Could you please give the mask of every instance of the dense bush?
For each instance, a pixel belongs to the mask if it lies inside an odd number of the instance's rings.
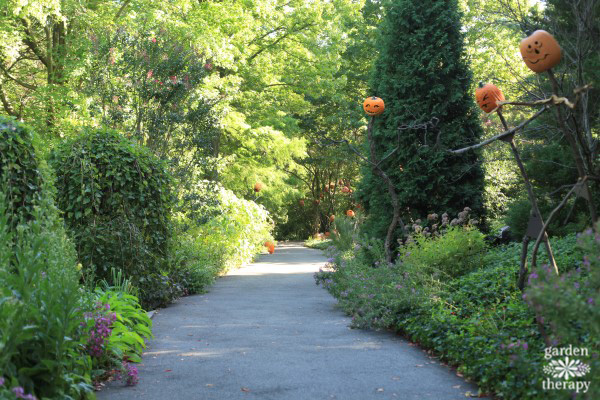
[[[442,236],[430,238],[420,235],[416,236],[414,241],[402,247],[400,260],[407,268],[418,273],[431,275],[437,279],[446,279],[456,277],[472,271],[481,266],[486,247],[483,234],[474,228],[450,228]]]
[[[216,276],[230,269],[237,267],[252,260],[255,255],[263,250],[265,240],[271,240],[272,222],[267,211],[255,202],[236,197],[234,193],[217,185],[203,182],[189,190],[196,193],[195,198],[210,200],[210,206],[195,205],[197,208],[209,211],[209,219],[201,218],[197,213],[179,212],[175,219],[177,227],[173,244],[171,263],[177,271],[177,283],[189,292],[198,292],[213,281]],[[185,193],[184,198],[190,197],[192,193]]]
[[[483,132],[476,116],[474,102],[469,90],[472,78],[464,56],[464,35],[461,29],[461,17],[457,1],[403,1],[385,2],[377,43],[378,56],[371,73],[370,95],[381,97],[385,102],[385,112],[376,118],[373,125],[373,136],[379,159],[387,158],[380,166],[390,178],[397,189],[400,206],[415,218],[424,217],[435,209],[442,209],[452,214],[458,213],[467,203],[482,216],[483,171],[478,161],[479,153],[471,152],[455,155],[437,148],[436,139],[442,148],[460,148],[478,141]],[[382,180],[367,164],[363,169],[363,178],[356,193],[368,212],[364,229],[372,236],[384,238],[391,219],[391,200]],[[398,130],[402,125],[421,124],[433,117],[439,119],[435,129],[405,129],[399,134]],[[415,46],[425,38],[427,45]]]
[[[36,155],[32,141],[34,136],[28,127],[12,119],[0,115],[0,177],[5,183],[7,205],[7,217],[11,225],[15,227],[19,218],[31,219],[34,206],[39,199],[42,182],[42,176],[40,172],[38,159]]]
[[[75,249],[65,233],[57,212],[46,192],[37,203],[33,202],[30,211],[31,221],[19,225],[16,230],[11,230],[8,214],[9,207],[4,195],[7,191],[3,185],[0,194],[0,299],[0,371],[10,387],[22,387],[26,393],[34,394],[39,398],[65,399],[80,398],[91,392],[90,379],[91,365],[90,358],[84,354],[83,344],[79,339],[82,335],[80,324],[82,320],[82,294],[80,290]]]
[[[458,268],[460,276],[437,278],[426,265],[444,265],[445,271],[452,271],[454,262],[448,254],[459,251],[461,239],[452,235],[471,235],[472,231],[453,228],[437,239],[409,245],[415,255],[404,256],[394,265],[385,265],[377,247],[361,239],[356,239],[352,248],[341,250],[331,247],[329,264],[314,277],[337,298],[342,308],[351,316],[355,327],[396,330],[406,335],[423,346],[434,351],[444,362],[457,366],[459,373],[477,382],[482,392],[490,392],[501,398],[514,399],[551,399],[572,398],[568,392],[542,390],[542,381],[545,377],[543,368],[548,362],[544,357],[545,342],[536,322],[536,313],[544,313],[546,328],[562,337],[561,344],[579,344],[598,354],[598,327],[597,310],[592,310],[598,300],[596,280],[582,277],[590,272],[598,255],[598,241],[590,234],[582,236],[582,245],[588,257],[580,264],[581,250],[576,249],[574,236],[552,240],[561,271],[567,271],[562,278],[534,278],[549,282],[529,288],[527,295],[534,307],[524,302],[516,284],[519,266],[520,244],[496,247],[475,256],[481,267]],[[485,249],[478,234],[476,241]],[[596,359],[590,368],[598,368]],[[556,290],[557,283],[566,290]],[[400,252],[404,253],[408,250],[403,247]],[[433,250],[434,243],[440,247]],[[595,398],[593,393],[586,398]]]
[[[162,162],[141,147],[110,130],[87,130],[77,138],[62,143],[53,154],[51,161],[57,175],[57,204],[64,213],[65,221],[75,241],[80,260],[88,272],[95,274],[97,278],[110,278],[111,268],[121,269],[128,277],[132,277],[137,283],[150,274],[159,272],[167,257],[170,233],[169,215],[173,202],[170,178]]]
[[[578,263],[578,267],[558,277],[546,264],[530,274],[528,281],[529,286],[524,296],[527,302],[547,326],[546,341],[556,347],[566,347],[570,345],[574,347],[585,348],[590,352],[589,357],[582,357],[581,361],[589,364],[591,371],[598,371],[600,367],[600,303],[600,235],[594,233],[590,229],[579,236],[578,243],[585,255],[582,263]],[[588,395],[592,398],[600,398],[600,374],[591,373],[592,381]]]

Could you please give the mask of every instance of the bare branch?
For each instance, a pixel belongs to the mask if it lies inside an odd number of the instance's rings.
[[[36,43],[33,35],[31,31],[29,23],[25,19],[21,19],[21,22],[24,27],[25,36],[23,40],[24,44],[35,54],[40,62],[47,68],[49,67],[49,63],[47,58],[40,49]]]
[[[557,212],[561,210],[565,205],[570,196],[579,188],[582,189],[587,190],[587,186],[584,186],[589,176],[585,176],[577,182],[565,196],[559,205],[551,212],[543,226],[535,242],[532,254],[532,268],[536,268],[537,257],[537,253],[544,234],[548,226],[553,219]]]
[[[115,22],[118,20],[125,9],[129,4],[132,1],[130,0],[125,0],[115,16],[114,20]]]
[[[517,126],[484,141],[477,144],[460,149],[447,151],[453,154],[459,154],[482,147],[491,143],[497,140],[503,139],[510,136],[516,134],[514,133],[523,128],[527,125],[532,121],[539,117],[542,113],[549,109],[549,106],[545,106],[539,110],[531,117]]]
[[[18,117],[18,113],[16,113],[14,109],[11,105],[7,97],[2,84],[2,81],[0,81],[0,100],[7,114],[11,115],[12,116]]]
[[[4,75],[13,81],[22,86],[28,89],[32,90],[36,90],[37,86],[22,81],[14,77],[5,69],[4,65],[0,63],[0,68],[4,73]]]

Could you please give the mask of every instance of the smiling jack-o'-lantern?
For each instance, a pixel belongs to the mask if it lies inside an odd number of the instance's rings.
[[[543,30],[537,30],[528,37],[522,40],[520,46],[520,51],[526,65],[533,71],[538,73],[546,71],[559,63],[561,59],[561,49],[559,44],[551,34]]]
[[[385,109],[384,101],[380,98],[373,96],[374,97],[369,97],[365,100],[363,104],[363,108],[366,113],[371,116],[375,116],[379,115],[383,113]]]
[[[497,106],[497,101],[504,101],[505,97],[499,88],[492,84],[484,84],[481,82],[475,92],[476,101],[478,105],[484,112],[489,113],[493,111]]]

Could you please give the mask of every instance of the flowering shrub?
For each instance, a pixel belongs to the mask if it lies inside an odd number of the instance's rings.
[[[215,196],[210,197],[216,200],[212,206],[215,210],[208,220],[196,221],[191,215],[180,212],[176,217],[177,228],[174,252],[178,254],[179,259],[178,263],[193,272],[193,276],[200,280],[198,286],[202,288],[212,281],[218,274],[251,261],[255,255],[263,251],[265,240],[272,240],[270,232],[273,228],[273,224],[266,209],[254,202],[236,197],[234,193],[215,184],[198,186],[196,189],[200,191],[213,190]]]
[[[528,305],[535,311],[539,322],[545,326],[544,332],[546,342],[555,347],[566,347],[570,345],[575,347],[589,349],[590,360],[582,357],[581,361],[589,364],[592,371],[600,371],[600,235],[589,229],[578,236],[578,245],[584,253],[583,259],[577,264],[577,268],[558,275],[547,265],[543,265],[529,275],[527,289],[523,296]],[[591,374],[592,380],[588,394],[593,398],[600,398],[600,374]]]
[[[137,367],[130,362],[141,362],[141,354],[145,346],[144,339],[152,338],[151,327],[152,323],[145,311],[140,308],[138,298],[126,292],[130,282],[126,281],[118,287],[107,286],[104,291],[97,287],[95,292],[96,302],[93,310],[84,314],[85,321],[80,324],[85,328],[85,349],[92,358],[93,367],[93,381],[100,382],[114,376],[121,380],[128,385],[135,385],[138,381]]]
[[[463,257],[448,257],[454,250],[461,254],[467,251],[460,246],[474,230],[456,226],[447,228],[449,246],[443,247],[445,235],[420,239],[415,243],[401,248],[401,257],[395,265],[376,264],[378,248],[363,239],[355,238],[352,249],[344,250],[330,248],[326,251],[330,258],[327,265],[315,275],[316,284],[321,284],[336,297],[340,305],[352,319],[352,326],[376,329],[388,329],[400,332],[440,357],[442,361],[456,366],[459,373],[477,382],[482,393],[492,393],[499,398],[514,399],[560,399],[570,397],[570,393],[543,390],[544,368],[548,361],[544,359],[545,343],[535,322],[536,313],[523,299],[516,284],[521,248],[518,243],[486,250],[481,234],[477,232],[475,241],[481,254],[476,257],[477,262],[467,267],[458,265]],[[590,349],[597,349],[597,330],[600,326],[595,313],[583,326],[576,325],[592,313],[587,307],[598,300],[583,292],[576,300],[580,307],[577,316],[571,317],[575,310],[555,309],[556,317],[563,313],[562,322],[570,332],[584,342]],[[552,240],[561,268],[568,271],[578,254],[572,237]],[[583,272],[588,262],[592,270],[599,259],[598,240],[587,234],[580,237],[581,246],[587,248],[588,257],[581,264],[581,272],[573,271],[572,276]],[[579,288],[564,274],[565,286],[570,284],[573,291],[589,287],[596,295],[599,289],[591,283],[585,283],[587,278],[578,277]],[[548,306],[555,305],[564,295],[553,286],[547,286],[548,291],[554,287],[554,297],[545,296]],[[429,263],[441,265],[436,256],[445,261],[444,271],[450,271],[437,277]],[[432,243],[441,246],[436,250],[423,248]],[[590,362],[591,371],[600,367]],[[409,249],[416,251],[415,255],[406,255]],[[461,273],[451,275],[453,268]],[[598,397],[595,393],[586,399]],[[533,295],[530,288],[526,296]]]
[[[105,343],[111,335],[111,327],[116,319],[116,314],[113,312],[109,312],[110,308],[110,304],[105,304],[97,303],[94,311],[84,314],[85,322],[81,322],[82,327],[87,324],[89,335],[86,345],[86,349],[89,354],[94,357],[101,357],[105,351]]]
[[[7,400],[17,399],[34,400],[38,399],[32,394],[26,394],[24,388],[20,386],[15,386],[10,389],[4,385],[7,381],[4,377],[0,376],[0,398]]]

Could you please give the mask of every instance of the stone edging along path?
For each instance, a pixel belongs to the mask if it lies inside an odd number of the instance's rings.
[[[151,340],[139,368],[140,383],[134,387],[126,387],[119,383],[112,383],[96,394],[100,400],[154,399],[158,400],[193,399],[219,400],[238,399],[308,400],[426,399],[438,400],[463,399],[471,393],[477,393],[477,388],[460,378],[449,368],[441,365],[415,346],[395,334],[349,329],[350,320],[335,306],[336,302],[328,293],[314,283],[313,275],[326,261],[320,251],[306,248],[300,243],[288,243],[277,247],[274,255],[261,255],[257,261],[218,280],[208,294],[185,297],[153,317],[155,339]]]

